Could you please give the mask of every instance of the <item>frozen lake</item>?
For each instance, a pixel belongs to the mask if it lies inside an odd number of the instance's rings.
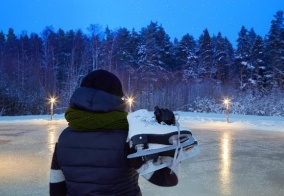
[[[284,132],[245,130],[216,129],[212,128],[211,130],[205,129],[191,129],[200,144],[201,153],[195,157],[182,163],[179,176],[180,182],[176,187],[168,188],[163,188],[155,186],[140,178],[140,185],[143,195],[148,196],[177,196],[175,195],[184,196],[193,195],[197,196],[242,195],[249,195],[268,196],[266,195],[280,196],[284,196]],[[1,123],[0,128],[0,195],[6,196],[11,195],[26,195],[30,196],[35,195],[48,195],[49,175],[50,163],[54,145],[60,133],[65,128],[66,123],[52,121],[40,125],[36,124]]]

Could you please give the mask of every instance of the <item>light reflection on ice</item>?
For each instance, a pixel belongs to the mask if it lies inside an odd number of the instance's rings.
[[[221,191],[223,194],[221,195],[230,195],[231,189],[231,177],[232,179],[231,172],[231,134],[227,132],[224,132],[222,135],[220,149],[221,162],[220,165],[220,187]]]
[[[55,144],[56,144],[58,137],[58,127],[51,122],[51,123],[48,124],[47,129],[48,134],[47,141],[47,146],[50,154],[53,154]]]

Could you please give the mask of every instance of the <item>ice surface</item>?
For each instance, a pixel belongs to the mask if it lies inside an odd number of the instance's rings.
[[[182,162],[179,177],[179,185],[170,188],[158,187],[151,184],[142,178],[139,180],[143,195],[148,196],[158,196],[162,195],[173,196],[184,196],[193,195],[197,196],[242,195],[255,195],[264,196],[269,195],[280,196],[284,196],[284,142],[284,117],[269,117],[230,115],[230,123],[226,123],[226,118],[224,114],[204,114],[198,113],[178,112],[180,116],[180,122],[182,126],[189,127],[193,134],[198,140],[201,149],[201,153],[191,159]],[[54,146],[60,133],[67,125],[63,115],[54,115],[54,121],[49,121],[50,117],[47,115],[43,116],[7,117],[0,117],[0,195],[11,195],[15,196],[26,195],[48,195],[49,171],[51,158]]]

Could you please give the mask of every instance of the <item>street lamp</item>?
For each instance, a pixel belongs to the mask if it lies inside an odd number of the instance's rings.
[[[126,100],[129,105],[129,112],[133,112],[131,110],[132,105],[134,101],[134,98],[132,97],[128,97]]]
[[[56,98],[55,97],[51,97],[49,100],[50,104],[50,114],[51,122],[53,119],[53,106],[56,101]]]
[[[229,120],[229,111],[230,99],[226,98],[223,100],[223,103],[226,107],[226,121],[228,124]]]

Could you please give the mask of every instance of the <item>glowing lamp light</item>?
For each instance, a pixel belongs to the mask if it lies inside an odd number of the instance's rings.
[[[55,103],[56,99],[53,97],[51,98],[50,99],[50,103]]]
[[[55,97],[51,97],[49,100],[50,106],[50,114],[51,122],[53,119],[53,108],[55,101],[56,103],[56,98]]]
[[[227,107],[229,105],[230,101],[227,97],[226,100],[225,98],[223,102]]]
[[[226,107],[226,121],[228,124],[229,120],[229,106],[231,102],[231,100],[227,98],[226,97],[223,101],[223,103]]]
[[[129,112],[131,112],[131,108],[133,103],[134,103],[134,98],[132,97],[127,97],[126,100],[127,104],[128,102],[129,108]]]

